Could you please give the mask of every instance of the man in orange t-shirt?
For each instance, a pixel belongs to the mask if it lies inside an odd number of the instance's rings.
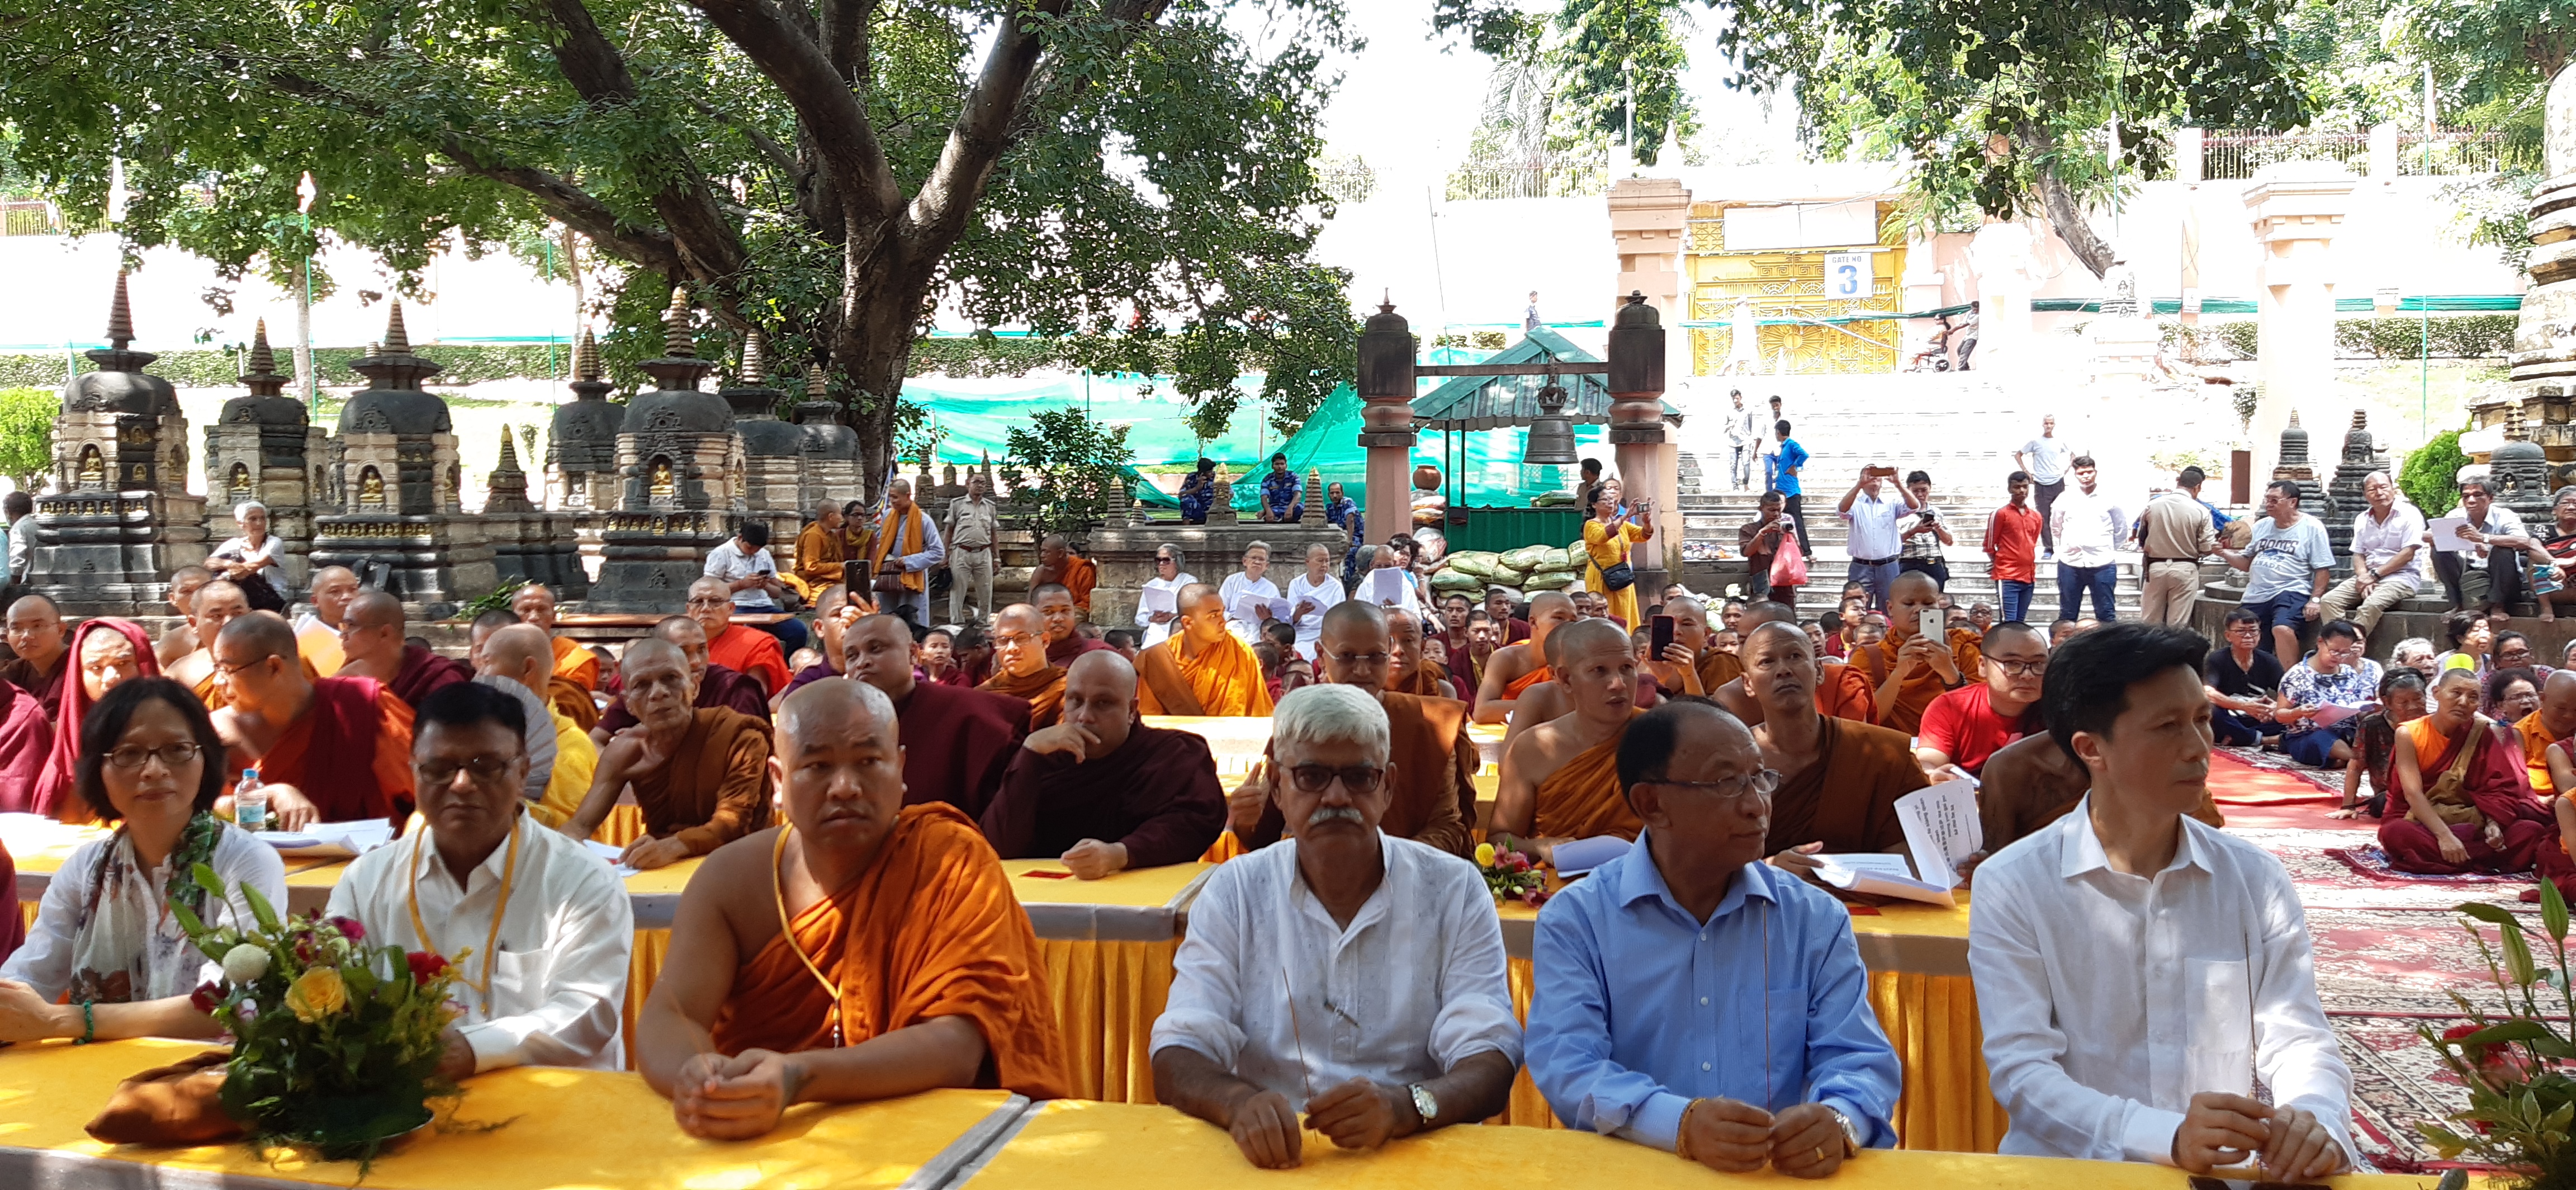
[[[2034,482],[2027,472],[2015,471],[2007,478],[2009,503],[1991,514],[1983,538],[1983,549],[1989,558],[1990,574],[1997,583],[2001,599],[2001,620],[2026,621],[2030,613],[2037,556],[2043,525],[2042,514],[2030,505]]]
[[[706,635],[710,662],[750,676],[762,684],[765,695],[772,696],[785,689],[791,677],[777,639],[770,634],[732,623],[735,605],[724,581],[711,577],[695,580],[687,590],[687,614],[699,623]]]

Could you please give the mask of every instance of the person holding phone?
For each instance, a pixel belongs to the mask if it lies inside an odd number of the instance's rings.
[[[1856,482],[1837,505],[1837,515],[1848,524],[1849,581],[1867,587],[1870,609],[1888,608],[1890,587],[1898,573],[1904,520],[1920,512],[1912,493],[1902,488],[1888,491],[1897,469],[1884,465],[1864,466]]]
[[[1940,594],[1929,576],[1913,571],[1899,576],[1893,590],[1889,632],[1884,639],[1854,650],[1851,663],[1867,677],[1875,693],[1873,723],[1911,735],[1920,727],[1925,710],[1946,691],[1960,687],[1984,671],[1977,635],[1965,629],[1947,630],[1945,614],[1938,605]]]
[[[1913,470],[1906,475],[1904,489],[1911,497],[1915,512],[1914,520],[1903,525],[1901,532],[1902,545],[1898,564],[1900,572],[1920,572],[1931,576],[1937,588],[1945,591],[1949,576],[1944,547],[1957,544],[1943,513],[1930,503],[1931,479],[1925,470]]]

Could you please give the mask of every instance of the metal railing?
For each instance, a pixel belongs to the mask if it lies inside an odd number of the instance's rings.
[[[1499,161],[1493,160],[1464,162],[1446,178],[1445,196],[1448,201],[1565,197],[1597,197],[1607,194],[1609,174],[1606,160],[1586,158],[1542,158],[1534,160]]]
[[[2290,161],[2318,161],[2340,164],[2356,176],[2368,176],[2370,137],[2366,132],[2283,133],[2210,131],[2203,138],[2203,177],[2210,180],[2249,179],[2263,166]]]
[[[2442,129],[2429,136],[2420,132],[2399,134],[2397,160],[2399,174],[2407,176],[2464,176],[2499,172],[2503,137],[2500,132],[2459,129]]]
[[[1366,202],[1374,193],[1378,184],[1377,172],[1360,157],[1327,157],[1316,162],[1315,167],[1319,189],[1327,196],[1338,202],[1355,204]]]
[[[55,235],[62,231],[58,210],[42,199],[9,197],[0,199],[0,236]]]

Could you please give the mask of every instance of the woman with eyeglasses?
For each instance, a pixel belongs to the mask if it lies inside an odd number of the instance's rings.
[[[221,787],[223,747],[206,711],[184,686],[157,676],[122,682],[94,705],[82,726],[75,789],[99,818],[117,825],[113,834],[79,847],[49,883],[26,944],[0,966],[0,1042],[68,1038],[84,1041],[143,1036],[210,1037],[220,1034],[211,1018],[192,1003],[192,992],[216,976],[215,956],[201,955],[185,937],[170,906],[185,903],[210,927],[252,920],[242,888],[255,888],[281,913],[288,903],[283,864],[273,849],[210,813]],[[197,864],[207,864],[233,892],[228,901],[214,901],[190,877]]]
[[[1162,544],[1155,551],[1153,576],[1143,583],[1143,591],[1164,591],[1170,593],[1170,609],[1149,609],[1142,592],[1133,621],[1144,632],[1139,648],[1150,647],[1168,638],[1177,619],[1177,596],[1180,588],[1199,581],[1184,570],[1185,560],[1181,550],[1176,545]]]

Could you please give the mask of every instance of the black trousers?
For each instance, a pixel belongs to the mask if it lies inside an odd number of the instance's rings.
[[[2051,528],[2051,507],[2054,501],[2065,489],[2065,483],[2062,479],[2057,482],[2044,484],[2034,481],[2034,504],[2040,518],[2043,547],[2053,552],[2053,532]]]
[[[1797,537],[1801,545],[1802,553],[1808,557],[1810,567],[1814,565],[1812,548],[1802,510],[1803,494],[1786,495],[1783,511],[1794,525]]]

